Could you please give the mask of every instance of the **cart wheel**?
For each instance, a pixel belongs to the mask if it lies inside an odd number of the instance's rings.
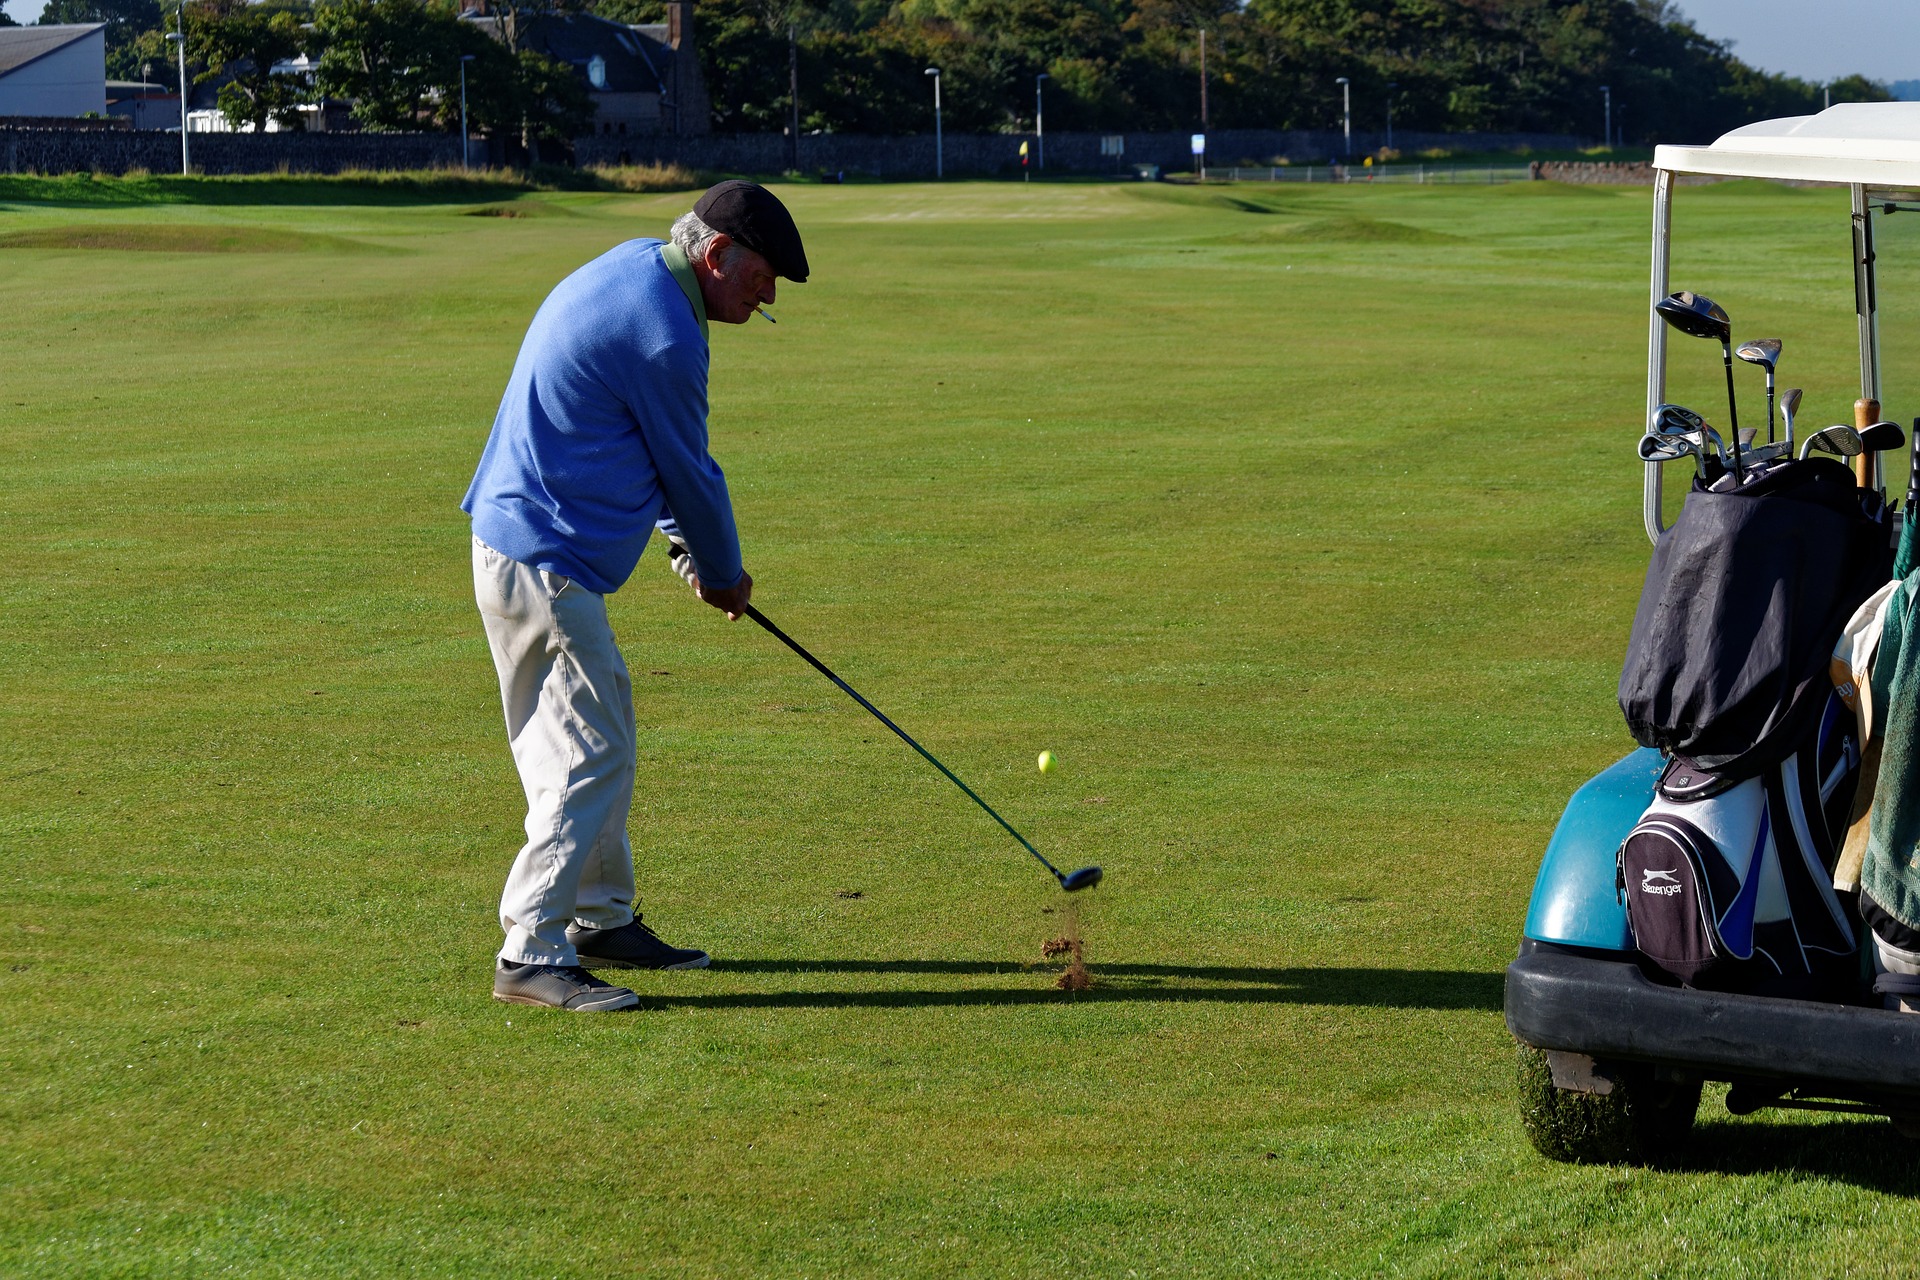
[[[1680,1147],[1693,1127],[1703,1086],[1699,1078],[1677,1083],[1657,1079],[1651,1068],[1635,1066],[1610,1068],[1611,1091],[1603,1095],[1556,1087],[1546,1052],[1524,1044],[1519,1047],[1518,1076],[1522,1122],[1532,1143],[1543,1155],[1556,1160],[1583,1163],[1646,1163]]]

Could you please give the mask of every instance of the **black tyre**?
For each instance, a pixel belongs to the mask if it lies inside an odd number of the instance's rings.
[[[1522,1044],[1519,1049],[1518,1078],[1522,1122],[1533,1145],[1542,1154],[1554,1160],[1582,1163],[1644,1163],[1656,1161],[1681,1146],[1693,1128],[1702,1090],[1701,1080],[1671,1081],[1657,1079],[1651,1067],[1610,1067],[1613,1087],[1605,1096],[1557,1088],[1544,1051]]]

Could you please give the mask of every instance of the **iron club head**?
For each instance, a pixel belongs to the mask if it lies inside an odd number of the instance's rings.
[[[1811,434],[1800,450],[1799,457],[1804,460],[1815,448],[1843,457],[1854,457],[1865,451],[1861,435],[1854,427],[1836,424]]]
[[[1803,397],[1802,388],[1792,387],[1782,392],[1779,399],[1785,427],[1785,439],[1788,446],[1788,454],[1792,455],[1792,447],[1794,440],[1794,418]]]
[[[1706,424],[1702,416],[1678,404],[1665,403],[1655,409],[1655,431],[1664,434],[1697,432]]]
[[[1685,334],[1715,340],[1724,344],[1730,342],[1731,326],[1727,312],[1707,297],[1685,290],[1673,293],[1655,305],[1655,310],[1667,324]]]
[[[1690,456],[1695,462],[1697,476],[1704,481],[1706,473],[1700,447],[1686,434],[1652,432],[1643,436],[1639,443],[1638,454],[1643,462],[1663,463]]]
[[[1906,442],[1906,432],[1895,422],[1883,420],[1870,425],[1859,432],[1864,452],[1878,452],[1901,448]]]
[[[1783,345],[1780,339],[1765,338],[1746,342],[1740,345],[1735,352],[1736,356],[1743,361],[1763,367],[1770,373],[1775,369]]]
[[[1101,868],[1097,866],[1086,866],[1060,877],[1060,885],[1063,891],[1071,893],[1094,887],[1101,882],[1103,875]]]

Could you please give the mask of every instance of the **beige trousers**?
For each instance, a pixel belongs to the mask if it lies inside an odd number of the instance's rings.
[[[574,965],[578,957],[564,935],[569,922],[600,928],[618,927],[633,919],[634,871],[626,826],[634,785],[636,738],[630,677],[608,621],[604,598],[563,576],[516,562],[475,538],[472,551],[476,597],[501,687],[508,737],[527,802],[526,839],[512,866],[499,907],[505,936],[499,958],[513,962]]]

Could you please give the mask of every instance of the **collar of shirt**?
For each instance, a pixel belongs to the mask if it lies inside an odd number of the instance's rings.
[[[708,338],[708,325],[703,299],[689,261],[680,247],[669,241],[662,244],[661,255],[670,272],[685,294],[692,308],[704,340]]]

